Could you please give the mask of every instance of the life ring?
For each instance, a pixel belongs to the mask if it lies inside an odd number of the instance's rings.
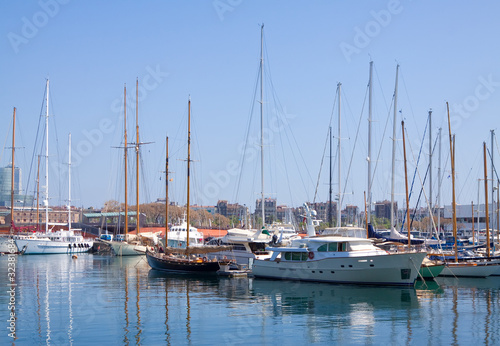
[[[314,252],[309,252],[308,254],[308,258],[312,260],[313,258],[314,260]]]
[[[207,260],[207,257],[203,257],[202,261],[203,259],[203,262],[207,262],[208,258]]]

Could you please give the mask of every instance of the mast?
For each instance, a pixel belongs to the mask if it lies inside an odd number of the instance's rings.
[[[36,179],[37,184],[36,201],[37,201],[36,212],[36,220],[37,225],[36,230],[39,231],[40,214],[39,211],[39,181],[40,183],[39,179],[40,173],[39,175],[40,167],[40,157],[38,154],[37,178],[37,181]]]
[[[168,135],[166,138],[166,165],[165,174],[166,186],[166,190],[165,197],[166,195],[165,220],[165,247],[167,247],[168,239],[168,172],[168,165],[169,161],[168,154]]]
[[[13,125],[12,146],[12,157],[11,178],[11,227],[10,231],[12,236],[12,234],[14,230],[14,191],[15,183],[14,185],[15,171],[15,129],[16,113],[16,109],[14,106],[13,113]]]
[[[337,215],[337,227],[341,227],[341,136],[340,138],[341,132],[341,83],[338,83],[338,101],[339,99],[338,106],[338,192]]]
[[[265,211],[264,188],[264,153],[263,130],[263,73],[263,33],[264,23],[261,26],[261,48],[260,71],[260,94],[261,98],[260,103],[261,132],[261,206],[262,224],[263,228],[265,224]]]
[[[125,207],[124,214],[124,232],[125,240],[126,240],[128,232],[128,206],[127,193],[128,195],[127,186],[127,133],[126,110],[126,83],[124,86],[124,162],[125,170],[124,168],[125,174],[124,172],[125,188],[125,195],[124,202],[125,204],[124,209]]]
[[[45,233],[49,232],[48,231],[48,225],[49,217],[48,213],[49,195],[49,181],[48,177],[49,163],[48,154],[49,152],[48,147],[49,143],[48,136],[48,129],[49,107],[49,81],[47,78],[46,85],[46,106],[45,129],[46,142],[45,149],[45,196],[44,200],[45,208]]]
[[[372,83],[373,65],[373,61],[370,61],[369,84],[369,106],[368,129],[368,159],[367,157],[368,164],[368,184],[367,189],[368,187],[367,206],[368,204],[367,213],[366,221],[367,219],[367,224],[371,223],[371,202],[372,204],[371,195],[371,186],[372,182],[371,171],[371,134],[372,128],[371,130],[372,118],[372,94],[373,90]]]
[[[186,249],[189,247],[189,242],[190,220],[190,143],[191,145],[190,136],[190,116],[191,102],[189,97],[188,106],[188,145],[187,166],[187,221],[186,232],[187,230]]]
[[[439,128],[438,132],[439,140],[439,145],[438,162],[439,160],[438,167],[438,198],[437,203],[438,211],[437,215],[438,215],[437,219],[438,231],[438,237],[441,229],[440,227],[441,227],[440,223],[441,223],[440,215],[441,195],[441,181],[442,183],[441,174],[441,150],[442,140],[441,142],[442,136],[442,128]]]
[[[404,157],[404,162],[405,180],[406,202],[406,219],[408,238],[408,246],[412,245],[411,244],[411,235],[410,222],[409,201],[408,183],[407,170],[406,148],[405,147],[405,134],[404,121],[401,122],[402,128],[403,149]]]
[[[396,70],[395,90],[394,93],[394,106],[393,129],[393,135],[392,158],[392,163],[391,186],[391,221],[390,219],[391,225],[391,229],[393,229],[395,225],[394,224],[394,200],[395,178],[395,167],[396,145],[396,131],[397,109],[397,103],[398,81],[398,77],[399,65],[397,65]]]
[[[68,231],[72,230],[71,229],[71,133],[69,133],[68,142],[69,140],[69,151],[68,158],[69,156],[68,167]]]
[[[329,131],[330,147],[329,176],[329,195],[328,216],[328,223],[329,227],[332,227],[332,161],[331,163],[332,155],[332,128],[330,125]]]
[[[458,262],[457,245],[457,232],[456,209],[455,186],[455,136],[451,134],[451,128],[449,110],[449,105],[447,101],[448,126],[449,132],[450,153],[451,159],[451,165],[452,187],[452,207],[453,229],[454,242],[455,254],[455,262]]]
[[[432,232],[433,218],[433,208],[432,187],[432,110],[433,109],[429,110],[429,194],[430,208],[431,214],[429,220],[429,228]]]
[[[487,252],[487,256],[489,259],[490,255],[490,239],[489,220],[489,216],[488,195],[488,185],[487,174],[486,147],[486,142],[483,142],[484,170],[484,176],[485,198],[485,214],[486,230]]]
[[[494,176],[494,146],[493,148],[494,142],[494,130],[490,130],[491,136],[491,176],[492,184],[491,188],[492,212],[492,230],[494,229],[495,221],[495,203],[494,196],[495,186],[493,178]]]
[[[139,139],[139,133],[138,110],[138,77],[136,80],[136,142],[135,146],[136,154],[136,221],[137,237],[140,233],[140,216],[139,193]]]

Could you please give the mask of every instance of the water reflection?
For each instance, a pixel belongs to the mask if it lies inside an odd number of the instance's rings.
[[[434,282],[417,282],[415,288],[377,287],[265,280],[261,279],[205,277],[166,273],[150,270],[144,259],[81,255],[76,261],[67,256],[41,257],[19,256],[17,276],[20,282],[16,304],[19,344],[84,344],[94,340],[100,344],[247,344],[251,342],[258,344],[294,344],[299,343],[344,344],[467,344],[478,341],[485,344],[500,344],[500,278],[476,279],[439,278]],[[6,290],[0,293],[0,305],[6,305],[8,298]],[[0,345],[11,341],[4,335],[0,335]],[[0,269],[6,273],[6,264],[0,257]]]

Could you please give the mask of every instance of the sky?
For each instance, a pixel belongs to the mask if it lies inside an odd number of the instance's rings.
[[[403,207],[405,194],[401,120],[405,122],[409,186],[413,186],[410,206],[425,207],[430,194],[428,179],[419,204],[417,200],[429,162],[429,128],[434,149],[432,164],[432,200],[437,203],[437,191],[441,191],[441,205],[451,205],[450,151],[446,102],[450,107],[451,131],[456,137],[456,187],[458,204],[484,203],[484,189],[477,181],[483,178],[483,141],[498,162],[499,151],[496,137],[491,148],[491,129],[496,131],[500,98],[499,46],[498,42],[500,3],[493,1],[289,1],[231,0],[188,1],[99,1],[42,0],[38,1],[0,1],[0,103],[2,147],[0,167],[11,162],[12,114],[16,106],[16,166],[22,167],[24,193],[35,194],[36,156],[44,151],[38,144],[43,133],[45,82],[50,79],[49,110],[49,194],[51,206],[68,204],[68,133],[72,135],[71,203],[76,206],[100,208],[108,200],[124,201],[123,133],[124,129],[124,85],[127,89],[127,142],[136,143],[136,79],[139,85],[138,109],[140,136],[140,203],[152,202],[165,197],[165,140],[169,136],[169,199],[183,205],[186,201],[186,173],[188,100],[191,99],[191,204],[214,205],[220,200],[248,205],[252,211],[261,193],[260,122],[260,89],[261,25],[264,39],[263,99],[264,159],[264,196],[277,199],[278,205],[299,206],[305,202],[328,201],[329,165],[331,156],[333,199],[341,189],[342,205],[353,204],[364,210],[364,194],[367,190],[369,62],[373,60],[372,135],[372,202],[391,199],[391,169],[396,68],[399,64],[396,123],[395,200]],[[132,147],[129,152],[129,204],[135,204],[135,151]],[[340,181],[338,159],[339,117],[337,84],[341,82],[340,105]],[[438,190],[439,154],[437,136],[441,127],[441,184]],[[40,190],[45,190],[45,165],[42,157]],[[332,156],[327,142],[330,125],[333,133]],[[432,125],[427,129],[428,110],[432,110]],[[491,161],[487,173],[491,179]]]

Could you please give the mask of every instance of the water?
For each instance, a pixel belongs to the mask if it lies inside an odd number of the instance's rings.
[[[500,277],[481,279],[438,279],[438,283],[419,284],[414,288],[369,287],[237,278],[200,277],[167,274],[150,270],[143,257],[126,258],[99,256],[84,254],[75,259],[66,255],[18,256],[16,264],[15,311],[16,345],[72,345],[109,344],[113,345],[134,344],[194,345],[245,344],[346,344],[437,345],[481,343],[489,345],[500,344]],[[8,256],[1,256],[0,261],[0,345],[12,344],[9,328]]]

